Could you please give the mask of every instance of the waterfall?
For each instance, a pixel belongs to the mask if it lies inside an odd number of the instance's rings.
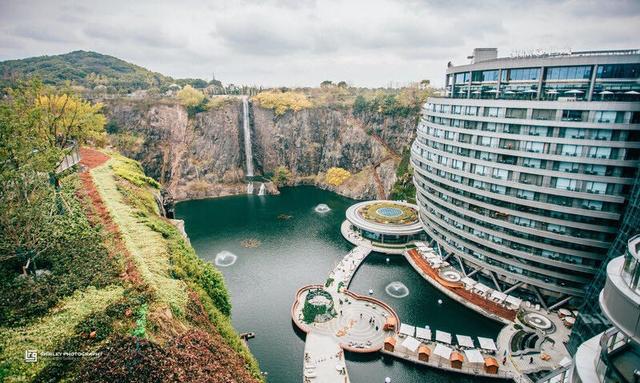
[[[246,173],[246,177],[253,177],[254,175],[253,161],[252,150],[251,135],[249,119],[249,113],[248,96],[242,97],[243,103],[243,119],[244,139],[245,151]]]
[[[259,189],[258,195],[260,196],[264,196],[265,194],[266,189],[264,183],[261,183],[261,185]]]
[[[254,187],[253,182],[249,182],[247,185],[247,194],[253,194]]]

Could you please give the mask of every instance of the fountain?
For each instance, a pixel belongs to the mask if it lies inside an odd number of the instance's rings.
[[[247,194],[253,194],[254,188],[253,182],[249,182],[247,185]]]
[[[315,207],[314,211],[318,213],[326,213],[330,211],[331,210],[328,205],[324,204],[319,204]]]
[[[258,196],[264,196],[266,193],[266,188],[264,184],[265,183],[261,183],[258,193]]]
[[[228,251],[224,250],[215,255],[214,262],[215,266],[224,267],[228,267],[232,265],[236,262],[238,257],[234,254]]]
[[[385,288],[385,292],[389,295],[395,298],[403,298],[409,295],[409,291],[408,287],[401,282],[397,281],[396,281],[389,283]]]

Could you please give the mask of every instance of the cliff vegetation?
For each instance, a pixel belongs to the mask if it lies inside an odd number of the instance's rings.
[[[0,164],[0,205],[4,209],[0,219],[0,380],[8,382],[41,381],[102,382],[124,381],[131,382],[166,381],[201,382],[256,382],[262,380],[257,363],[231,326],[229,297],[221,274],[211,265],[200,260],[173,222],[161,217],[157,199],[159,183],[144,174],[139,164],[116,153],[82,148],[80,169],[56,170],[60,159],[69,151],[67,143],[94,144],[101,140],[104,123],[99,109],[71,95],[57,93],[36,83],[29,83],[10,91],[8,97],[0,101],[0,156],[7,159]],[[60,358],[53,355],[64,352],[91,353],[84,357]],[[37,352],[37,362],[25,363],[25,350]]]

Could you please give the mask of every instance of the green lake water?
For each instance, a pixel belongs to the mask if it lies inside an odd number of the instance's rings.
[[[204,260],[214,262],[218,253],[225,252],[226,256],[218,256],[218,261],[229,262],[234,258],[229,252],[238,257],[232,265],[218,268],[223,272],[232,300],[232,322],[239,332],[255,332],[257,337],[249,341],[251,350],[258,360],[262,370],[267,372],[269,383],[302,383],[304,334],[295,328],[290,317],[290,309],[296,292],[301,286],[313,283],[324,283],[330,270],[353,246],[340,235],[340,224],[344,220],[346,208],[356,201],[312,187],[282,188],[280,196],[261,196],[249,195],[181,202],[176,207],[177,218],[185,220],[186,230],[197,253]],[[458,304],[436,290],[415,271],[402,256],[390,256],[374,253],[369,256],[358,270],[349,289],[364,296],[370,288],[374,290],[374,296],[386,302],[396,310],[402,322],[465,335],[496,337],[500,329],[500,325]],[[377,354],[347,354],[347,366],[352,383],[378,383],[389,375],[394,383],[479,382],[492,381],[439,371]],[[385,293],[385,286],[394,281],[400,281],[409,288],[409,295],[403,298],[394,298]],[[261,244],[256,248],[244,248],[240,242],[249,239],[259,240]],[[327,213],[316,213],[313,208],[321,203],[327,204],[332,210]],[[290,220],[277,219],[280,214],[290,215]],[[444,302],[440,305],[436,302],[440,299]]]

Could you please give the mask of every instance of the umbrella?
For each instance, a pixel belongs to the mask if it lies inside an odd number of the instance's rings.
[[[498,90],[492,89],[490,90],[485,91],[488,93],[498,93]]]
[[[474,94],[481,94],[481,91],[477,90],[470,93]]]
[[[553,89],[546,92],[548,94],[558,94],[558,91],[557,90],[553,90]]]
[[[599,92],[599,94],[604,95],[614,94],[614,92],[606,90]]]
[[[503,93],[505,94],[515,94],[515,92],[508,90]]]
[[[570,94],[580,94],[584,93],[584,91],[575,89],[571,90],[565,91],[565,93]]]
[[[640,92],[635,91],[633,90],[629,91],[623,93],[625,94],[634,95],[636,95],[640,94]]]
[[[437,344],[434,350],[434,354],[441,357],[445,359],[449,359],[452,349],[448,347],[441,344]]]
[[[451,344],[451,334],[443,331],[437,330],[436,331],[436,341],[448,344]]]
[[[537,93],[537,90],[531,89],[526,89],[528,90],[524,90],[524,93]]]
[[[458,345],[465,347],[469,347],[470,348],[474,347],[474,344],[472,338],[468,336],[464,335],[456,335],[456,340],[457,338]]]
[[[480,348],[488,350],[492,350],[496,352],[497,348],[494,341],[490,338],[478,337],[478,340],[480,344]]]
[[[420,345],[422,343],[416,339],[412,337],[407,337],[401,345],[412,352],[415,352]]]

